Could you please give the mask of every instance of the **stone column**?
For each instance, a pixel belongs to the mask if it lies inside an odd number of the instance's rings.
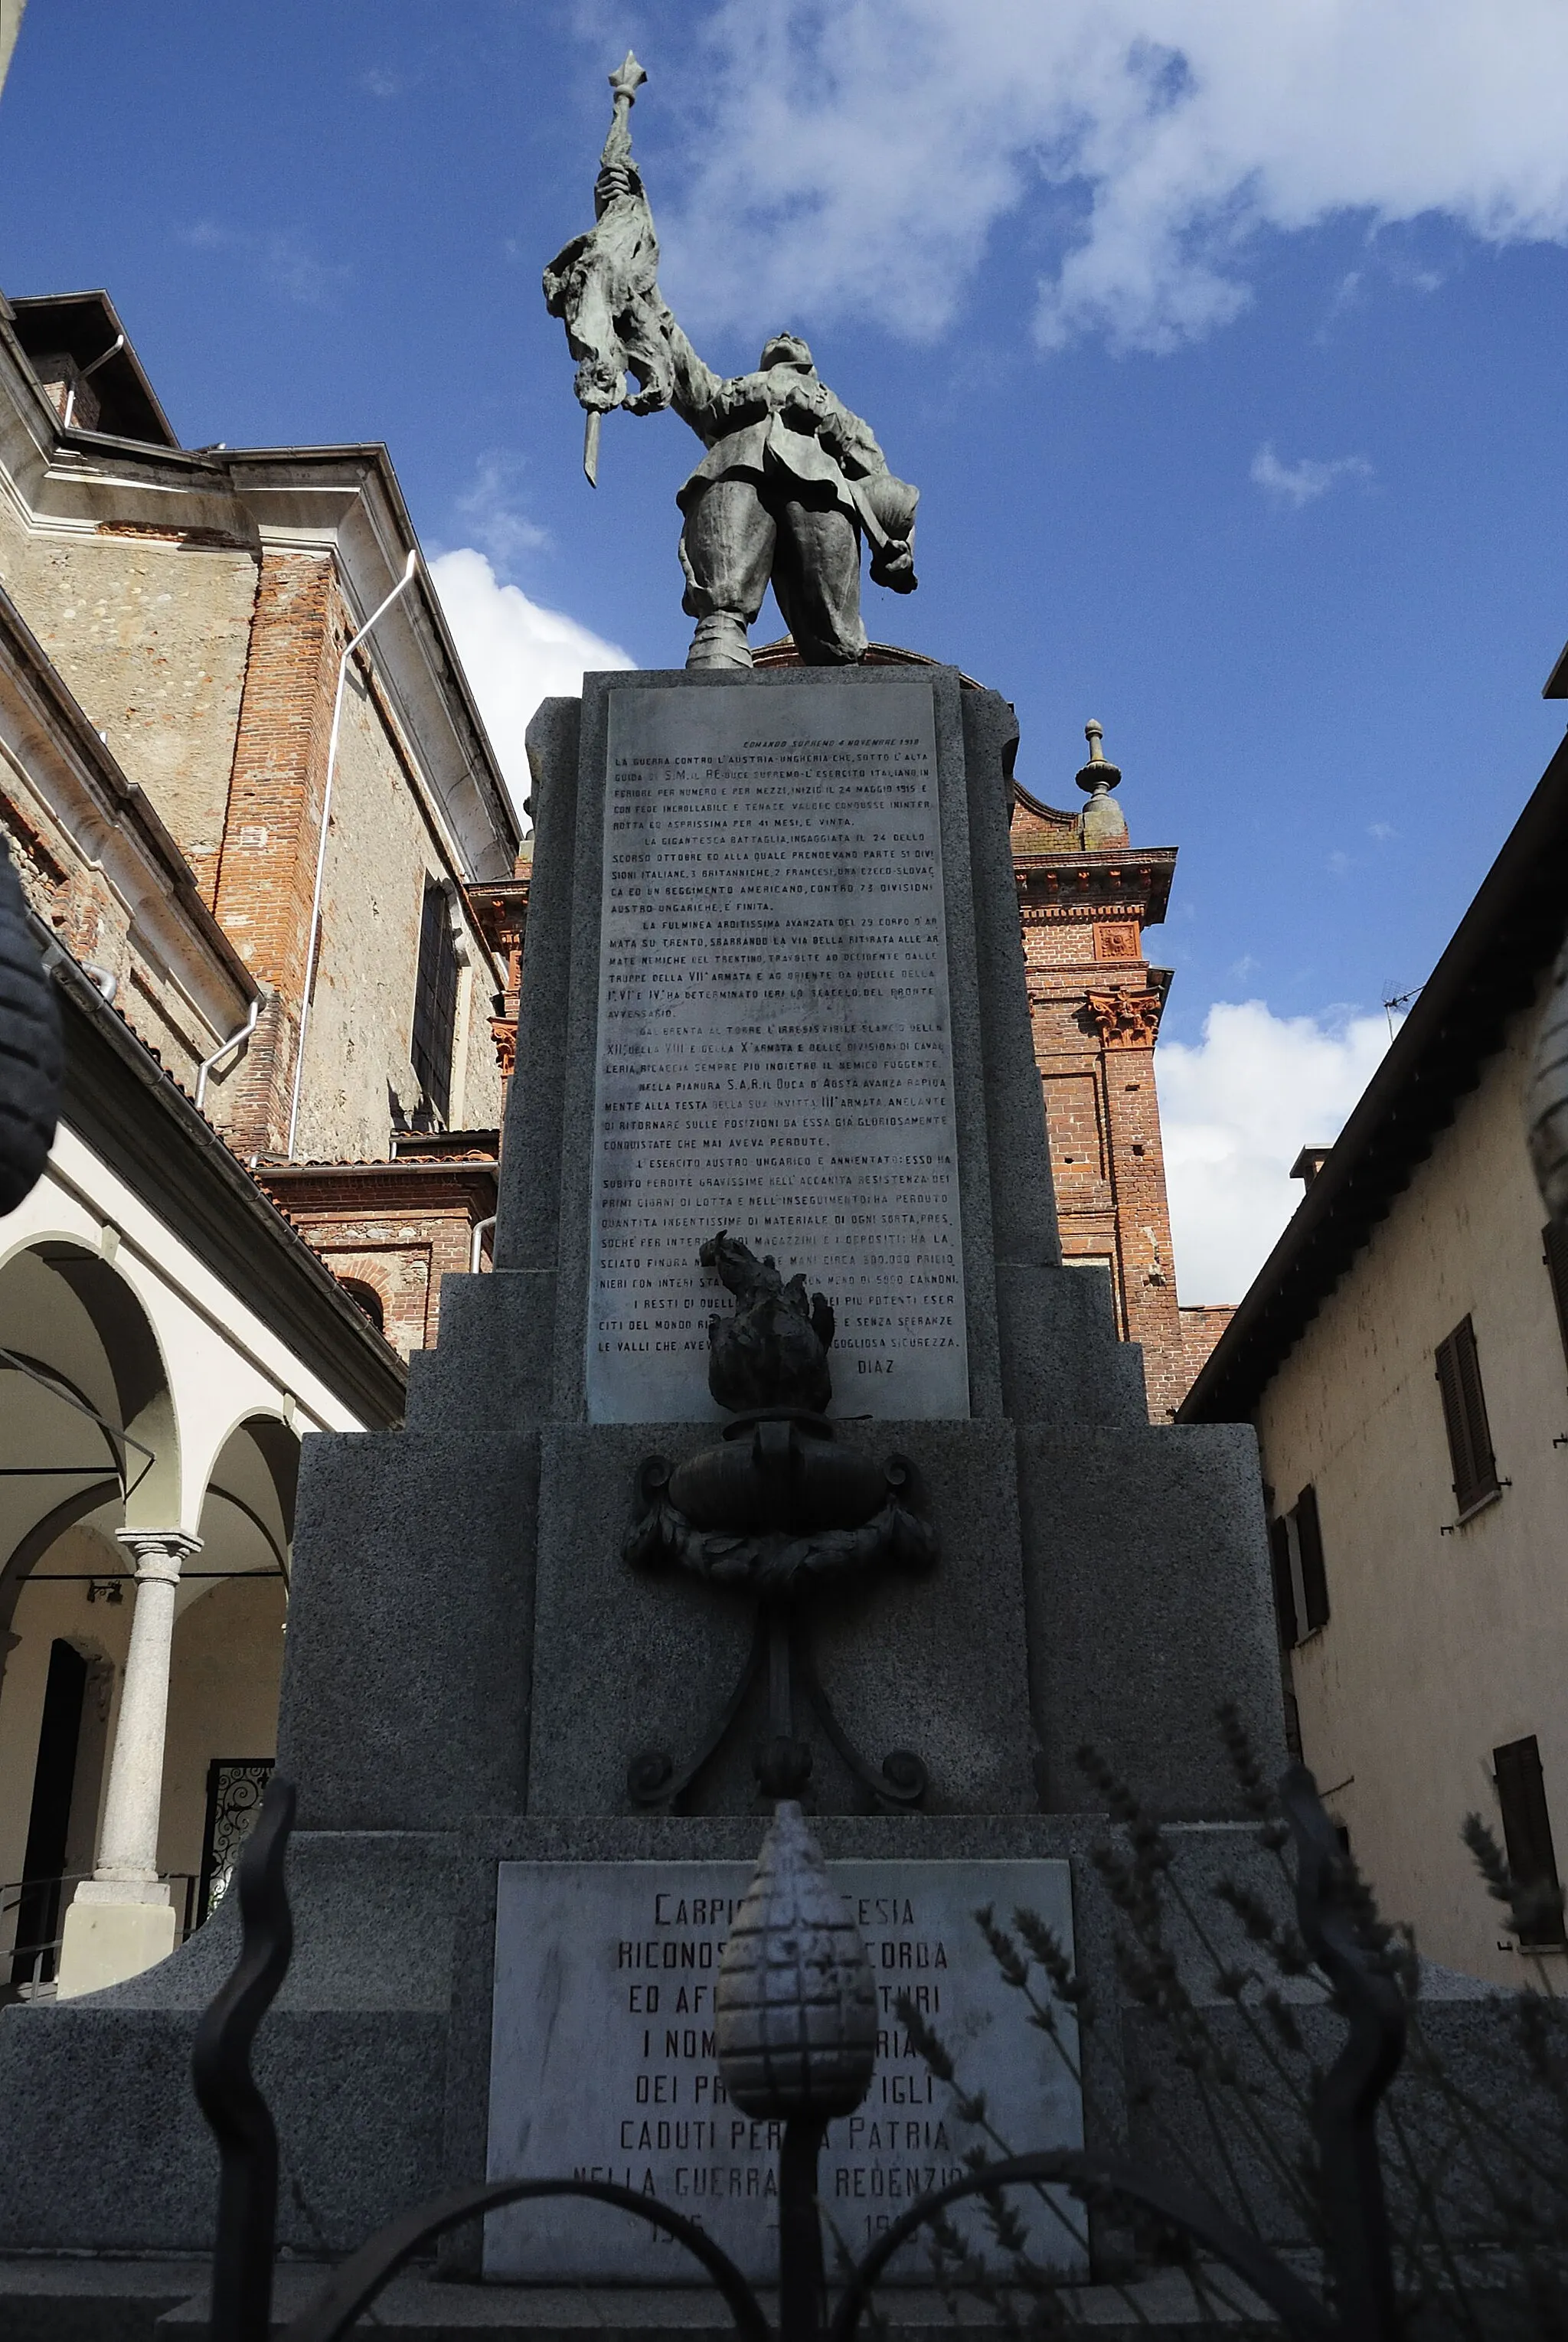
[[[58,1997],[71,1998],[136,1975],[173,1950],[177,1921],[166,1885],[158,1877],[157,1851],[175,1596],[184,1558],[201,1550],[201,1541],[178,1531],[123,1530],[116,1536],[134,1556],[136,1596],[115,1732],[97,1864],[93,1877],[79,1884],[65,1917],[57,1980]]]

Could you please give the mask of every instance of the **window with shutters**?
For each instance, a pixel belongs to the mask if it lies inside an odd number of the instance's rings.
[[[1286,1647],[1293,1647],[1327,1623],[1330,1614],[1324,1559],[1315,1487],[1303,1487],[1293,1508],[1270,1525],[1271,1560],[1276,1611],[1282,1641]]]
[[[1551,1223],[1543,1231],[1543,1260],[1548,1271],[1564,1355],[1568,1359],[1568,1226]]]
[[[436,880],[426,878],[424,894],[411,1048],[412,1064],[421,1086],[423,1107],[446,1124],[450,1116],[451,1083],[458,990],[458,966],[445,891]]]
[[[1496,1471],[1472,1319],[1467,1316],[1436,1350],[1435,1365],[1452,1464],[1453,1490],[1461,1519],[1499,1493],[1501,1484]]]
[[[1493,1749],[1493,1761],[1509,1867],[1517,1885],[1530,1891],[1530,1908],[1521,1914],[1520,1942],[1524,1948],[1563,1945],[1566,1942],[1561,1893],[1537,1739],[1532,1736]]]
[[[1310,1485],[1302,1491],[1292,1516],[1295,1527],[1296,1554],[1302,1593],[1302,1614],[1306,1632],[1311,1633],[1327,1624],[1329,1609],[1325,1566],[1315,1488]]]
[[[1272,1521],[1269,1530],[1272,1570],[1277,1620],[1282,1645],[1287,1648],[1293,1647],[1301,1639],[1298,1611],[1295,1604],[1289,1523],[1283,1516]]]

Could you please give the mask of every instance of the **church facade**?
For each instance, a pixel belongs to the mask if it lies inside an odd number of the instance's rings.
[[[77,1993],[145,1968],[211,1908],[274,1752],[299,1439],[311,1431],[385,1427],[402,1418],[406,1356],[434,1339],[442,1274],[472,1266],[493,1211],[501,1087],[489,1017],[502,974],[468,906],[468,886],[511,873],[519,831],[418,551],[385,449],[183,449],[106,295],[0,303],[0,822],[57,990],[66,1042],[65,1111],[45,1176],[0,1228],[0,1994]]]

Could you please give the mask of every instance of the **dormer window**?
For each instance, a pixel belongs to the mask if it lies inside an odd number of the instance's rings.
[[[91,293],[14,299],[10,305],[13,330],[35,375],[62,426],[175,448],[179,445],[106,293]]]

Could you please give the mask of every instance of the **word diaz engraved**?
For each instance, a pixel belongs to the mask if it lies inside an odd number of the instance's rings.
[[[701,1244],[722,1226],[788,1275],[805,1267],[834,1298],[834,1414],[901,1419],[966,1416],[969,1398],[934,709],[927,680],[879,676],[874,687],[622,687],[610,694],[586,1361],[590,1421],[721,1420],[707,1386],[709,1317],[733,1303],[699,1258]]]
[[[572,2172],[655,2195],[704,2226],[754,2281],[775,2278],[777,2126],[747,2118],[728,2103],[714,2059],[714,1988],[730,1919],[752,1876],[746,1863],[502,1863],[499,1875],[490,2101],[489,2177]],[[818,2171],[831,2266],[834,2231],[859,2255],[923,2192],[958,2177],[982,2134],[957,2116],[953,2090],[934,2078],[897,2017],[905,1994],[954,2054],[963,2089],[985,2094],[989,2119],[1018,2149],[1083,2145],[1075,2023],[1064,2008],[1059,2048],[1024,2021],[1020,1995],[1003,1981],[972,1915],[989,1904],[1004,1925],[1020,1904],[1039,1912],[1072,1956],[1071,1872],[1065,1861],[834,1862],[831,1874],[854,1911],[874,1969],[879,2020],[877,2064],[869,2093],[856,2112],[830,2125]],[[630,2216],[564,2200],[530,2205],[486,2222],[485,2274],[496,2279],[695,2281],[681,2250]],[[1068,2275],[1084,2271],[1081,2210],[1058,2190],[1059,2215],[1030,2189],[1012,2197],[1036,2256]],[[918,2246],[899,2256],[893,2277],[929,2281]],[[985,2247],[984,2216],[972,2207],[954,2216],[978,2250]]]

